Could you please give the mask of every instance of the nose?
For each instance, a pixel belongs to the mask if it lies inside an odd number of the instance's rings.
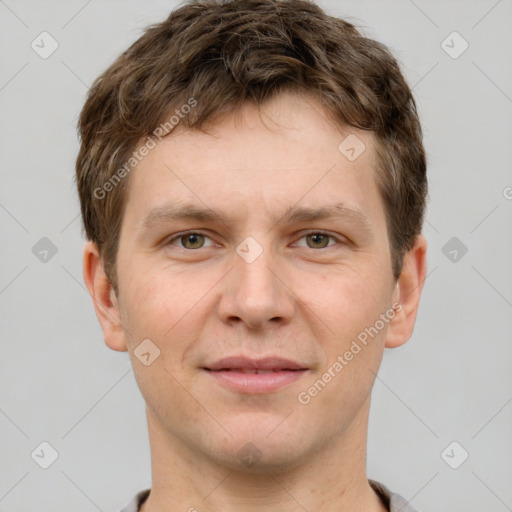
[[[223,322],[230,324],[243,323],[250,329],[258,329],[263,328],[270,323],[277,323],[286,324],[292,319],[294,312],[294,294],[287,285],[284,265],[278,263],[270,248],[264,248],[262,253],[253,261],[244,259],[238,253],[234,253],[234,267],[223,281],[222,295],[219,303],[218,312]]]

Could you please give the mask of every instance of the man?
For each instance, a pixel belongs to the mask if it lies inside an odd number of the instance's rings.
[[[412,334],[426,270],[426,243],[421,231],[427,188],[425,155],[414,100],[396,62],[384,46],[361,35],[351,24],[330,16],[307,0],[189,1],[143,34],[94,84],[80,117],[81,148],[77,161],[76,175],[87,242],[84,251],[84,276],[109,349],[129,352],[137,382],[145,400],[152,461],[152,488],[140,492],[123,511],[164,512],[169,511],[412,511],[410,503],[366,476],[366,442],[371,391],[385,349],[401,346]]]

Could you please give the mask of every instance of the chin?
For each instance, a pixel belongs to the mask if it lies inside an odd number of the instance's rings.
[[[302,464],[305,458],[303,454],[297,452],[296,446],[280,446],[276,450],[274,447],[257,445],[250,441],[246,441],[237,451],[236,449],[227,454],[223,454],[222,459],[215,461],[219,464],[236,472],[255,475],[264,475],[285,473]]]
[[[223,441],[221,451],[218,450],[220,444],[216,444],[214,457],[217,463],[238,472],[254,474],[279,473],[285,472],[303,463],[307,455],[309,445],[314,450],[313,443],[308,443],[306,434],[293,422],[286,424],[282,417],[257,417],[251,415],[243,420],[238,417],[236,422],[226,426],[232,437],[226,436]]]

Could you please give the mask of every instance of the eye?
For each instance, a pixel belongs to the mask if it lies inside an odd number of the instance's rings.
[[[170,239],[166,243],[166,245],[177,245],[173,242],[177,241],[181,244],[180,247],[186,249],[192,250],[201,248],[205,246],[205,240],[210,238],[205,235],[201,233],[193,231],[182,233]]]
[[[339,242],[343,242],[342,241],[327,233],[318,231],[312,231],[303,236],[300,240],[305,239],[307,244],[306,248],[317,249],[322,249],[328,247],[332,245],[336,245],[335,243],[329,245],[329,239]]]
[[[166,242],[166,245],[178,245],[179,248],[190,250],[195,250],[214,245],[213,242],[206,246],[204,241],[211,240],[209,236],[196,231],[189,231],[174,236]],[[327,233],[319,231],[312,231],[302,236],[300,240],[306,240],[306,245],[297,245],[311,249],[323,249],[337,244],[335,242],[343,243],[343,241]],[[331,241],[334,243],[329,243]]]

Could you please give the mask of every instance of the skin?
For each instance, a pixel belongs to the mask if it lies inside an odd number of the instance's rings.
[[[398,281],[394,280],[383,204],[375,180],[376,165],[373,134],[348,127],[342,130],[329,120],[314,98],[286,92],[263,106],[261,118],[256,107],[248,104],[236,115],[227,115],[215,121],[207,134],[194,130],[180,130],[164,139],[132,170],[117,259],[118,297],[105,275],[97,246],[87,241],[84,251],[84,280],[91,295],[107,346],[114,350],[129,351],[137,383],[145,400],[152,458],[152,492],[141,510],[149,512],[197,509],[217,511],[385,511],[385,507],[368,484],[366,473],[366,444],[371,391],[385,349],[403,345],[412,335],[426,269],[426,240],[419,236],[413,249],[405,255],[403,269]],[[237,354],[255,358],[277,354],[309,368],[298,380],[274,392],[259,395],[238,393],[220,386],[202,367],[220,358]],[[354,339],[399,301],[403,305],[390,321],[305,405],[296,396],[311,387],[350,347]],[[183,220],[158,223],[145,232],[142,221],[155,207],[182,202],[221,211],[225,217],[211,221]],[[349,217],[288,223],[284,216],[291,207],[322,207],[340,202],[365,216],[366,228]],[[352,163],[337,148],[348,134],[356,134],[367,149]],[[136,347],[147,337],[160,349],[160,356],[147,367],[133,354]],[[254,238],[263,250],[260,256],[248,264],[235,250],[248,235]],[[255,454],[256,463],[251,465],[238,454],[244,446]],[[194,239],[175,237],[186,230],[196,230],[204,236]],[[324,232],[330,237],[307,236],[310,230]]]

